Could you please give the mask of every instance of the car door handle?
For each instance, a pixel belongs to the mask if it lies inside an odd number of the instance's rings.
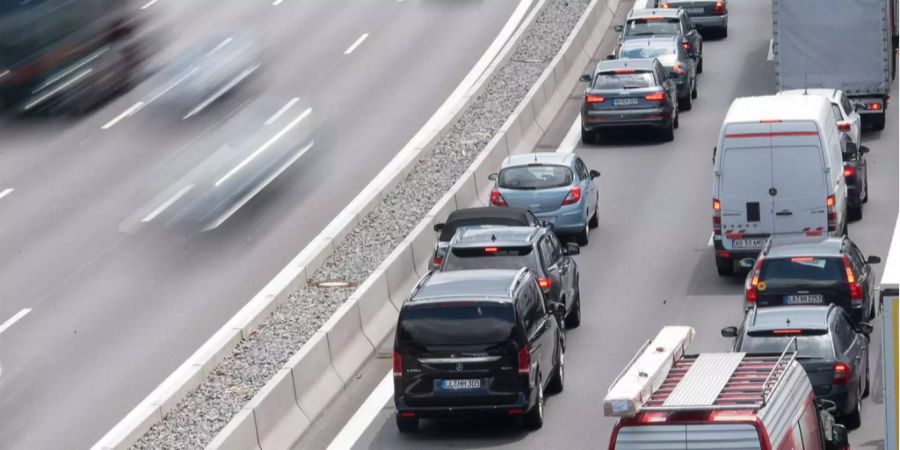
[[[776,212],[776,216],[790,216],[793,214],[792,211],[786,210],[781,210],[783,211]]]

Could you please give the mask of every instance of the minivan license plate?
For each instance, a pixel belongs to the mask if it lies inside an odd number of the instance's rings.
[[[823,295],[819,294],[805,294],[801,295],[788,295],[784,297],[785,305],[801,305],[820,304],[824,304],[824,299]]]
[[[733,248],[740,249],[751,249],[760,248],[764,246],[766,239],[762,238],[757,238],[755,239],[735,239],[732,241],[733,245]]]
[[[451,379],[449,380],[441,380],[440,386],[442,390],[466,390],[481,389],[481,379]]]
[[[617,98],[619,99],[614,99],[613,104],[617,106],[635,105],[639,102],[637,98]]]

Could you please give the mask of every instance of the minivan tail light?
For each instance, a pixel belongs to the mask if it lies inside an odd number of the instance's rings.
[[[529,375],[531,367],[531,360],[529,350],[526,345],[519,350],[517,360],[518,358],[518,373],[521,375]]]
[[[578,186],[573,186],[569,191],[567,195],[562,204],[563,205],[567,205],[576,203],[580,201],[581,197],[581,188]]]
[[[393,377],[396,378],[402,377],[402,361],[401,357],[399,353],[395,351],[392,358],[393,367],[392,372],[393,370]]]
[[[714,6],[713,14],[724,14],[725,12],[725,7],[723,2],[721,1],[717,1]]]
[[[837,129],[841,132],[848,132],[852,129],[850,123],[846,122],[838,122],[837,125]]]
[[[712,202],[713,214],[712,218],[713,226],[713,231],[715,235],[721,236],[722,232],[721,225],[721,208],[720,201],[714,197]]]
[[[495,189],[492,189],[491,194],[490,201],[493,206],[497,206],[504,207],[508,205],[503,197],[499,191]]]
[[[656,101],[660,102],[665,100],[665,96],[663,92],[656,92],[648,94],[644,95],[645,100],[650,101]]]
[[[552,285],[552,281],[548,278],[538,278],[538,284],[541,289],[549,289]]]
[[[836,215],[835,200],[835,195],[829,195],[826,199],[827,215],[827,219],[828,231],[832,232],[836,231],[837,227]]]
[[[855,168],[851,166],[845,166],[843,170],[843,174],[845,177],[849,177],[853,176],[855,172]]]
[[[757,261],[748,280],[747,284],[745,287],[745,302],[748,304],[755,304],[757,300],[759,279],[761,267],[764,258],[760,256]]]
[[[840,258],[842,259],[845,271],[845,279],[848,284],[850,292],[851,305],[858,307],[862,305],[863,299],[862,289],[855,278],[849,259],[845,255]]]
[[[833,384],[845,384],[849,382],[851,378],[852,372],[852,368],[848,365],[842,362],[838,362],[833,365]]]

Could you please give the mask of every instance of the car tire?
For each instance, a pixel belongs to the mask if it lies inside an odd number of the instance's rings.
[[[674,130],[676,126],[678,119],[676,114],[676,118],[671,121],[666,127],[661,130],[661,137],[664,142],[670,142],[674,140]]]
[[[865,389],[862,393],[862,398],[866,398],[869,397],[870,393],[870,380],[869,367],[867,366],[866,374],[865,379]]]
[[[861,385],[859,388],[860,390],[858,394],[857,403],[853,411],[844,416],[843,421],[846,426],[849,430],[854,430],[860,427],[861,423],[862,395],[860,394],[862,391]]]
[[[537,381],[537,400],[534,406],[523,416],[524,425],[528,428],[534,430],[542,428],[543,424],[543,417],[544,397],[543,384],[542,379],[539,374]]]
[[[418,425],[419,419],[416,417],[404,417],[396,413],[396,423],[398,430],[402,433],[412,433],[418,431]]]
[[[596,228],[599,226],[598,208],[595,204],[595,210],[593,214],[590,218],[588,224],[591,229]]]
[[[698,74],[703,73],[703,59],[702,54],[698,62],[697,72]],[[702,51],[702,46],[701,48],[701,53]]]
[[[565,325],[566,329],[573,329],[579,327],[581,322],[581,314],[580,293],[580,289],[576,285],[576,291],[572,303],[572,310],[566,315],[565,320]]]
[[[580,246],[587,246],[589,242],[589,225],[586,225],[583,230],[575,234],[574,239],[576,243]]]
[[[698,96],[698,84],[695,77],[695,79],[693,83],[693,88],[691,93],[691,97],[692,99],[696,99]]]
[[[689,94],[683,98],[679,98],[678,100],[679,106],[679,111],[682,110],[688,111],[692,109],[692,102],[693,96]]]
[[[564,344],[561,340],[565,339],[561,337],[559,345],[559,355],[557,363],[554,369],[553,376],[550,381],[547,388],[547,392],[551,394],[558,394],[564,390],[565,378],[565,360],[564,362],[565,354]]]
[[[581,140],[583,144],[588,145],[593,145],[598,142],[597,135],[596,131],[590,131],[582,128],[581,136]]]
[[[863,215],[863,207],[861,200],[859,206],[848,206],[848,221],[858,221],[862,219]]]
[[[734,269],[733,265],[724,266],[720,264],[719,263],[717,259],[716,264],[717,272],[719,276],[733,276],[734,274]]]
[[[849,236],[847,220],[845,220],[845,222],[842,227],[841,237],[842,236],[850,238],[849,237]],[[848,214],[849,216],[849,211]]]
[[[721,31],[720,33],[720,37],[723,39],[728,37],[728,27],[724,27]]]
[[[867,203],[869,199],[868,194],[868,183],[867,174],[866,172],[865,180],[865,184],[866,186],[864,190],[864,196],[862,200],[862,203]]]

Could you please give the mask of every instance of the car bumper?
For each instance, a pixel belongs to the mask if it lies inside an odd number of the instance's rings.
[[[562,234],[575,233],[583,231],[587,225],[587,219],[585,209],[583,205],[580,203],[576,205],[568,205],[554,211],[541,213],[535,213],[535,216],[540,219],[544,219],[550,222],[553,231],[558,234]]]
[[[696,16],[691,16],[691,22],[698,28],[712,28],[723,29],[728,27],[728,14],[722,15]]]
[[[582,111],[582,125],[585,130],[592,130],[606,128],[635,127],[646,126],[663,127],[667,126],[672,114],[672,109],[668,107],[622,111]]]
[[[406,404],[405,400],[401,398],[395,400],[395,404],[398,414],[410,413],[419,418],[442,418],[465,417],[490,416],[520,414],[527,412],[531,405],[524,393],[520,393],[516,402],[510,404],[463,406],[410,406]]]

